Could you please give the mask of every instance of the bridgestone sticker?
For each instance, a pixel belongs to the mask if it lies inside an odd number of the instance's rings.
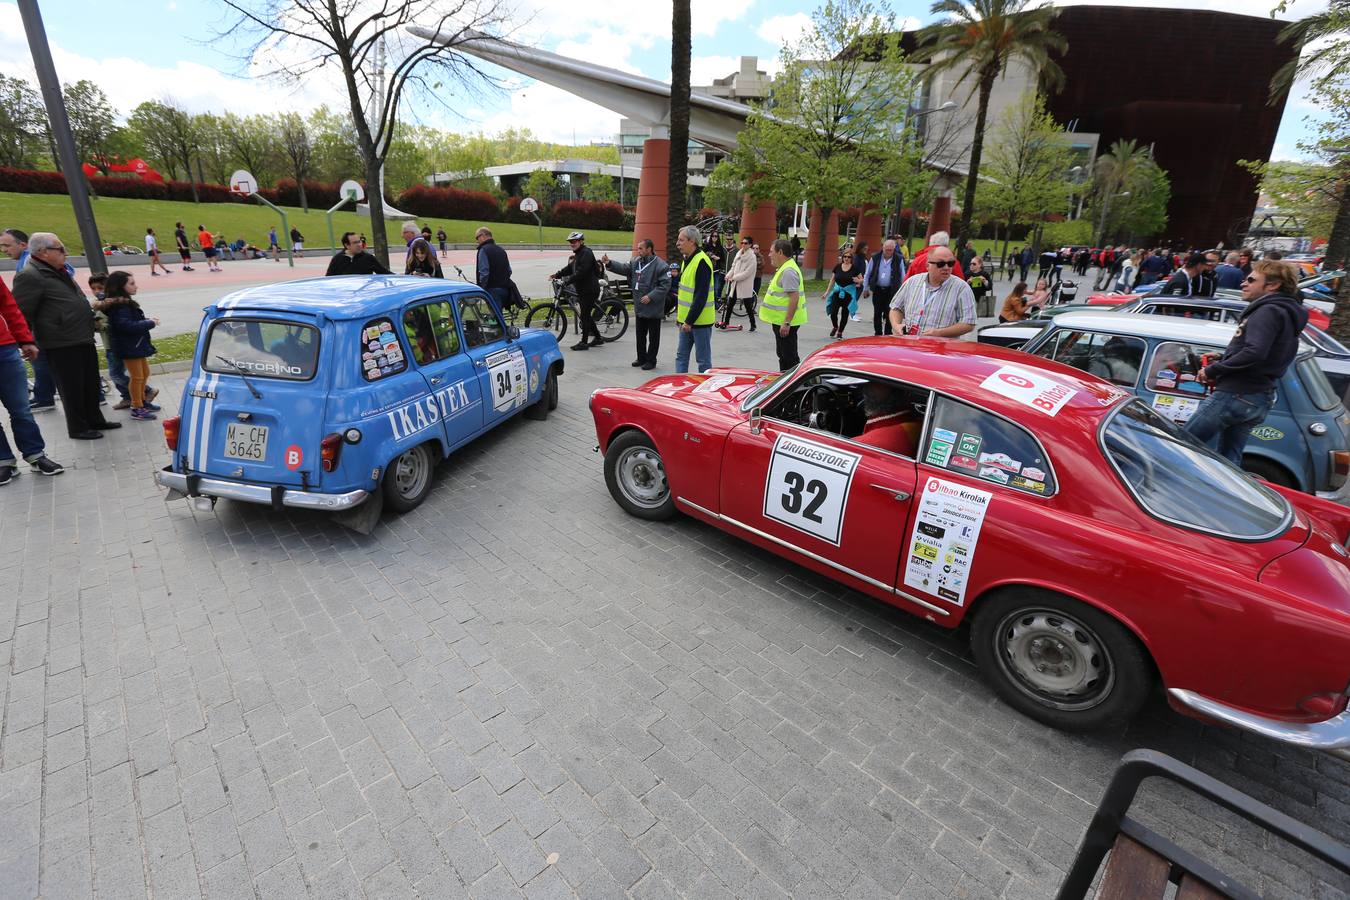
[[[915,526],[908,542],[904,574],[904,584],[960,606],[964,605],[967,584],[985,514],[992,494],[931,476],[923,486],[915,514]]]
[[[1038,410],[1053,417],[1078,391],[1030,370],[1015,366],[1002,366],[986,378],[981,384],[981,388],[1013,400],[1024,405]]]
[[[765,489],[763,515],[839,547],[852,477],[860,459],[859,455],[785,434],[779,434],[772,454]]]

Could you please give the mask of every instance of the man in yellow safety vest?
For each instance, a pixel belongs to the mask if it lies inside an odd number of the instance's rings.
[[[705,372],[712,367],[711,334],[716,315],[712,294],[713,280],[713,265],[705,253],[700,249],[699,232],[695,226],[686,226],[679,231],[676,244],[684,258],[679,281],[676,315],[679,331],[679,340],[676,355],[675,373],[688,373],[690,350],[695,352],[699,373]]]
[[[770,260],[776,271],[764,294],[759,313],[760,319],[772,326],[780,371],[785,371],[801,362],[798,351],[798,329],[807,322],[807,311],[803,296],[803,275],[792,255],[792,246],[789,240],[777,239],[771,245]]]

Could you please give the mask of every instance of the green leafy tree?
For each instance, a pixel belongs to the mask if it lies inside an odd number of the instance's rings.
[[[1137,184],[1140,176],[1149,161],[1149,151],[1132,139],[1115,141],[1109,150],[1098,157],[1093,164],[1092,182],[1087,199],[1089,207],[1097,220],[1097,245],[1104,245],[1110,235],[1119,232],[1119,210],[1124,207],[1125,194],[1134,192],[1130,189]],[[1117,219],[1108,219],[1114,206],[1117,213]]]
[[[294,111],[273,116],[271,123],[280,152],[285,160],[290,174],[297,183],[300,204],[304,213],[309,211],[305,182],[310,177],[314,161],[314,150],[305,121]]]
[[[44,137],[47,119],[41,98],[26,80],[0,74],[0,165],[19,168],[35,167],[44,149]]]
[[[1002,116],[991,137],[989,152],[984,168],[986,180],[980,184],[977,194],[983,209],[1006,227],[1001,257],[1006,258],[1012,229],[1019,224],[1043,221],[1047,215],[1064,211],[1070,199],[1071,187],[1068,174],[1073,162],[1073,151],[1064,139],[1063,130],[1046,109],[1043,96],[1029,94]]]
[[[888,27],[893,14],[887,5],[866,0],[829,0],[812,14],[813,27],[782,50],[783,73],[773,81],[766,105],[751,114],[731,159],[752,198],[789,204],[806,198],[821,211],[824,223],[834,210],[876,202],[878,197],[889,196],[904,173],[905,116],[916,86],[900,44],[900,35]],[[815,264],[815,278],[823,277],[826,249],[822,240]]]
[[[63,86],[63,95],[77,156],[81,161],[90,163],[106,175],[120,148],[117,138],[116,114],[103,91],[91,81],[82,79],[73,84]]]
[[[194,202],[198,202],[198,195],[193,176],[192,164],[197,155],[197,136],[192,117],[171,100],[158,101],[146,101],[137,106],[129,118],[129,127],[135,131],[155,162],[165,167],[172,174],[180,170],[190,184]]]
[[[552,172],[542,169],[536,169],[525,178],[521,185],[521,189],[525,197],[532,197],[540,204],[541,208],[545,208],[554,202],[557,198],[559,191],[557,180]]]
[[[727,158],[718,162],[708,177],[708,183],[703,194],[704,203],[725,215],[735,215],[741,210],[745,189],[744,181],[733,162]]]
[[[1128,186],[1130,190],[1129,195],[1117,201],[1117,210],[1111,217],[1112,234],[1133,239],[1130,243],[1160,235],[1166,227],[1168,220],[1167,209],[1171,196],[1170,177],[1153,159],[1147,158],[1134,175]]]
[[[1344,177],[1335,164],[1304,161],[1239,161],[1260,180],[1260,193],[1270,198],[1281,212],[1295,215],[1308,237],[1327,239],[1331,232],[1335,219]]]
[[[582,191],[583,199],[595,202],[618,202],[618,187],[614,178],[606,174],[592,174],[588,179]]]
[[[920,30],[918,57],[932,62],[925,74],[928,78],[942,72],[960,72],[957,85],[971,81],[977,97],[976,118],[957,240],[970,237],[976,214],[976,189],[980,173],[989,104],[995,84],[1011,62],[1018,59],[1032,70],[1046,88],[1058,89],[1064,82],[1063,72],[1050,56],[1065,52],[1068,42],[1052,28],[1058,10],[1052,5],[1034,6],[1031,0],[937,0],[930,11],[946,20]]]
[[[313,149],[314,173],[318,180],[330,182],[340,182],[349,178],[355,178],[364,172],[364,165],[357,147],[355,131],[348,116],[334,111],[325,106],[321,106],[310,113],[306,121]]]
[[[225,184],[233,172],[240,168],[242,162],[237,157],[227,130],[228,125],[225,119],[210,113],[192,116],[192,131],[194,143],[195,180],[205,183]],[[194,174],[189,172],[188,179],[194,181]]]
[[[242,168],[254,175],[260,186],[274,186],[277,171],[283,166],[275,128],[265,116],[255,115],[241,117],[233,113],[226,113],[221,122],[221,130],[233,160]]]

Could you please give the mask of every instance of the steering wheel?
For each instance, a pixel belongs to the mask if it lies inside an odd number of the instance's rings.
[[[800,395],[798,403],[797,421],[804,426],[839,434],[842,426],[842,416],[836,387],[827,383],[819,383],[810,387]]]

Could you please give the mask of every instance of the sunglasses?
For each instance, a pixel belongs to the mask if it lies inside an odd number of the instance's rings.
[[[928,265],[942,268],[948,268],[954,266],[955,262],[954,260],[946,260],[942,261],[929,261]]]
[[[1257,278],[1254,276],[1248,276],[1244,279],[1244,283],[1250,284],[1256,282]]]

